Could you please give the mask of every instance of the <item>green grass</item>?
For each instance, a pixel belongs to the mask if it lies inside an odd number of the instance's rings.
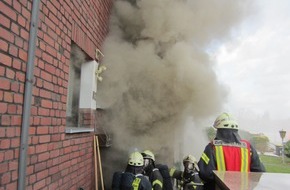
[[[285,155],[285,162],[283,163],[282,157],[269,156],[265,155],[260,155],[260,159],[261,161],[264,165],[266,169],[266,172],[275,173],[290,173],[290,158],[287,158]]]

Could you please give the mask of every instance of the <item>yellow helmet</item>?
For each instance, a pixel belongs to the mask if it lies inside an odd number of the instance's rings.
[[[134,166],[143,166],[144,162],[142,154],[138,152],[134,152],[132,153],[131,153],[128,160],[128,164]]]
[[[222,129],[220,128],[229,129],[238,129],[238,125],[234,118],[229,114],[227,113],[223,113],[217,117],[214,123],[213,127],[217,129]]]
[[[195,157],[191,155],[188,155],[184,157],[183,162],[184,163],[185,162],[189,162],[193,164],[196,164],[197,162],[196,158]]]
[[[143,159],[144,158],[153,159],[151,160],[155,161],[155,157],[153,153],[149,150],[146,150],[142,152]]]
[[[188,165],[188,163],[193,164],[192,167],[194,167],[198,172],[199,170],[199,169],[196,158],[192,155],[188,154],[190,155],[185,156],[183,160],[184,167],[186,165]]]

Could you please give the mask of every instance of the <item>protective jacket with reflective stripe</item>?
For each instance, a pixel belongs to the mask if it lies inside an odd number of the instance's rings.
[[[154,168],[147,174],[145,175],[148,175],[149,179],[149,182],[150,180],[152,186],[152,190],[162,190],[163,188],[163,178],[158,168]]]
[[[215,153],[217,165],[217,170],[220,171],[234,171],[249,172],[250,170],[250,161],[251,163],[250,154],[250,145],[248,141],[242,140],[240,144],[236,143],[224,143],[223,141],[219,140],[214,140],[213,143],[215,149]]]
[[[172,178],[177,180],[177,189],[180,190],[203,190],[203,185],[202,180],[201,180],[197,171],[193,171],[193,172],[187,175],[185,175],[184,171],[176,170],[175,168],[171,168],[170,171],[170,175]]]
[[[214,189],[214,177],[213,170],[218,170],[216,153],[216,149],[214,143],[212,142],[206,146],[198,163],[199,168],[200,170],[199,175],[201,179],[205,182],[205,189]],[[247,149],[251,152],[248,152],[248,156],[249,158],[247,166],[249,166],[249,167],[248,171],[255,172],[265,172],[265,169],[263,165],[260,161],[259,156],[254,148],[249,144],[247,144],[251,147]],[[226,160],[225,167],[227,170],[227,167],[233,169],[231,170],[235,169],[240,172],[241,166],[241,153],[240,156],[237,156],[237,160],[239,157],[239,164],[236,164],[230,161],[227,160],[233,155],[227,156],[226,155]],[[222,150],[229,153],[230,151],[224,149]],[[241,148],[237,148],[238,151]],[[227,162],[229,162],[229,165],[227,165]],[[220,158],[220,160],[224,160],[222,159]],[[245,158],[247,157],[246,155]]]
[[[134,174],[127,172],[115,172],[113,176],[112,187],[113,190],[152,190],[152,187],[149,181],[146,177],[141,174],[134,175]]]

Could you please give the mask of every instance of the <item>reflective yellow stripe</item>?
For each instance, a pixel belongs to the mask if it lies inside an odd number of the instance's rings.
[[[199,186],[197,185],[201,186],[204,184],[202,182],[198,183],[197,183],[193,181],[191,182],[190,183],[196,186]]]
[[[223,148],[223,146],[215,146],[216,150],[217,168],[220,171],[226,171],[224,155]],[[241,152],[241,166],[240,171],[243,172],[248,172],[249,157],[249,153],[247,147],[242,147],[240,148]]]
[[[194,188],[192,189],[197,189],[198,186],[203,186],[203,183],[196,183],[193,181],[192,181],[188,184],[192,185],[190,186]]]
[[[179,184],[178,186],[178,190],[181,190],[181,186]]]
[[[152,186],[155,186],[156,184],[160,186],[162,189],[163,185],[163,184],[160,180],[156,179],[157,180],[153,181]]]
[[[172,177],[174,173],[176,170],[175,168],[171,168],[170,171],[170,176]]]
[[[223,147],[221,146],[215,146],[216,148],[216,152],[215,150],[216,154],[217,166],[218,171],[224,171],[226,170],[225,165],[224,155],[223,151]]]
[[[141,182],[141,179],[139,178],[135,178],[132,184],[132,186],[134,190],[138,190],[140,182]]]
[[[191,182],[189,183],[194,190],[198,187],[196,186],[195,186],[193,182]]]
[[[241,148],[241,172],[248,172],[248,160],[249,156],[248,153],[248,149],[246,148]]]
[[[203,161],[207,164],[208,164],[210,159],[209,160],[208,156],[204,153],[203,152],[201,157]]]

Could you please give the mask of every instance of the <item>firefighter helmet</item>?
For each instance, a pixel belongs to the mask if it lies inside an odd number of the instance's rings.
[[[196,158],[193,156],[189,154],[190,155],[185,156],[183,160],[183,164],[185,168],[190,167],[188,166],[192,165],[190,169],[193,169],[193,167],[198,171],[199,171],[199,167],[198,167]]]
[[[146,159],[153,159],[151,160],[155,161],[155,157],[153,153],[149,150],[144,150],[146,151],[143,151],[142,155],[144,159],[148,158]]]
[[[222,129],[220,128],[229,129],[238,129],[238,125],[236,121],[230,114],[226,113],[223,113],[217,117],[214,123],[213,127],[217,129]]]
[[[188,155],[184,157],[183,162],[183,163],[188,162],[194,164],[198,163],[197,162],[196,158],[195,157],[191,155]]]
[[[132,153],[131,153],[128,160],[128,164],[134,166],[143,166],[144,163],[142,162],[144,162],[142,154],[138,152],[134,152]]]

